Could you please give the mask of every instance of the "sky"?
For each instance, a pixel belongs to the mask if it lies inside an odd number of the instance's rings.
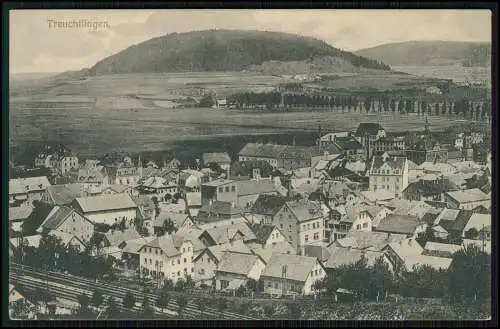
[[[117,10],[10,10],[9,65],[10,73],[47,72],[60,72],[85,68],[132,45],[166,34],[218,28],[231,29],[262,30],[292,33],[321,39],[335,47],[350,51],[376,46],[380,44],[418,40],[477,41],[491,41],[491,12],[487,10],[321,10]],[[83,26],[63,27],[62,23],[80,19],[80,25],[87,21],[88,25],[94,24],[95,28]]]

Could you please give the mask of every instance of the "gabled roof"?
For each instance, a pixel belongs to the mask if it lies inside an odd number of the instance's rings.
[[[252,252],[241,240],[237,240],[232,243],[228,243],[217,245],[211,246],[203,250],[194,260],[195,261],[201,256],[205,253],[209,253],[215,258],[217,262],[220,262],[226,251],[230,251],[240,253],[246,253],[251,254]]]
[[[320,203],[315,201],[303,200],[299,200],[297,201],[290,201],[286,202],[286,205],[290,210],[296,217],[298,222],[308,221],[309,220],[319,218],[323,216],[323,212]]]
[[[52,230],[57,230],[65,221],[69,217],[74,213],[79,217],[81,217],[85,220],[88,221],[87,219],[80,215],[76,213],[74,209],[68,207],[62,206],[55,206],[52,210],[42,223],[41,227]]]
[[[329,249],[321,245],[305,245],[304,248],[304,256],[315,257],[321,261],[321,262],[325,262],[329,259],[331,255]]]
[[[461,233],[463,232],[469,220],[473,214],[473,210],[459,210],[454,219],[448,220],[445,218],[441,218],[439,222],[439,225],[444,228],[447,232],[451,232],[453,231]]]
[[[406,239],[406,234],[398,234],[382,232],[371,231],[351,231],[353,232],[348,232],[345,238],[339,239],[333,243],[339,246],[346,248],[350,247],[356,249],[364,249],[371,248],[377,250],[382,250],[386,246],[391,243],[405,239]]]
[[[122,248],[122,252],[131,253],[135,254],[146,244],[154,240],[157,237],[151,236],[147,237],[142,237],[132,240],[127,241],[125,242],[123,247]]]
[[[487,227],[491,227],[492,223],[492,218],[491,214],[487,214],[473,213],[470,217],[467,223],[464,228],[464,232],[466,232],[472,228],[476,229],[478,231],[482,230],[482,229]]]
[[[366,258],[369,267],[375,264],[377,258],[383,256],[383,252],[379,251],[370,250],[366,250],[347,248],[339,247],[329,248],[330,256],[326,262],[324,267],[331,268],[338,268],[344,265],[348,265],[353,264],[360,260],[364,255]]]
[[[253,245],[249,244],[252,252],[260,256],[264,260],[267,264],[271,258],[273,254],[277,253],[286,254],[290,254],[295,255],[296,251],[294,247],[287,241],[283,241],[281,242],[277,242],[270,245],[253,244]]]
[[[251,227],[251,229],[254,233],[256,237],[258,242],[263,244],[266,243],[273,230],[277,229],[278,228],[274,225],[267,225],[255,223]]]
[[[374,156],[372,160],[371,169],[370,169],[372,173],[375,170],[380,170],[382,166],[386,165],[392,170],[400,170],[401,175],[407,160],[407,158],[405,157],[390,157]]]
[[[9,221],[21,221],[28,218],[31,214],[33,211],[33,207],[30,205],[23,205],[25,206],[13,207],[9,207]]]
[[[456,252],[462,249],[462,245],[450,244],[445,243],[431,242],[430,241],[425,244],[424,251],[433,251],[446,253],[448,256],[446,257],[449,257]]]
[[[76,198],[76,203],[79,205],[83,212],[95,212],[100,211],[111,210],[128,209],[137,208],[137,206],[130,196],[130,195],[123,193],[124,194],[106,195],[94,196],[88,197]]]
[[[164,222],[168,219],[171,219],[174,224],[176,228],[178,228],[182,227],[185,222],[189,217],[187,214],[182,213],[182,214],[171,212],[160,212],[160,214],[156,217],[154,222],[154,226],[158,227],[163,226]]]
[[[460,203],[464,203],[478,201],[484,201],[492,198],[487,194],[477,188],[473,189],[466,190],[460,191],[450,191],[446,193],[447,195],[455,200]]]
[[[264,215],[274,216],[282,207],[285,203],[287,199],[285,197],[272,195],[260,194],[252,206],[251,213],[255,214]]]
[[[117,246],[124,242],[135,240],[141,237],[141,235],[132,227],[122,232],[121,230],[108,231],[110,232],[104,234],[104,235],[111,246]]]
[[[366,135],[373,136],[377,135],[378,131],[383,129],[381,125],[377,123],[360,123],[355,133],[355,135],[360,137]]]
[[[44,191],[47,187],[51,185],[46,176],[41,176],[39,177],[29,177],[25,178],[9,179],[9,195],[14,194],[22,194],[27,193],[33,191]]]
[[[219,201],[213,201],[211,205],[206,205],[208,204],[203,205],[199,210],[199,218],[201,214],[204,213],[210,216],[226,215],[229,216],[240,214],[242,213],[242,209],[241,209],[235,205],[234,208],[231,202]]]
[[[238,222],[232,225],[219,226],[206,229],[206,233],[210,235],[214,241],[218,244],[222,244],[229,243],[234,237],[238,232],[241,233],[245,242],[250,241],[256,240],[256,236],[247,223],[243,222]]]
[[[398,214],[388,214],[385,218],[381,220],[375,230],[381,232],[385,232],[392,233],[413,235],[419,225],[424,223],[415,216]]]
[[[164,252],[167,257],[173,257],[181,254],[181,252],[175,246],[173,236],[171,235],[166,234],[166,235],[161,236],[148,243],[144,245],[143,246],[139,251],[144,247],[159,248]]]
[[[68,205],[72,202],[77,198],[86,196],[86,193],[84,191],[84,186],[81,184],[67,184],[65,185],[54,185],[47,187],[46,192],[52,204],[61,206],[64,205]]]
[[[277,253],[272,255],[267,263],[266,267],[261,276],[268,277],[279,278],[283,278],[283,267],[286,266],[286,279],[294,280],[301,282],[305,282],[308,276],[318,261],[316,257],[311,257],[298,255],[284,254]]]
[[[234,252],[235,251],[226,251],[221,259],[216,271],[235,274],[248,275],[258,261],[261,260],[259,256],[254,254]]]
[[[335,141],[336,144],[341,150],[346,151],[356,150],[363,149],[363,147],[357,140],[352,137],[337,137]]]
[[[82,241],[76,236],[72,234],[56,230],[51,230],[48,234],[56,237],[60,239],[61,239],[61,244],[66,247],[68,247],[71,242],[75,241],[82,246],[85,246],[85,243]]]

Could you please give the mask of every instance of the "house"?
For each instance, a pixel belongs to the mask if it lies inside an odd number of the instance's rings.
[[[208,206],[210,203],[210,201],[221,201],[233,203],[238,203],[237,186],[238,186],[237,182],[233,180],[224,179],[220,179],[216,180],[202,184],[201,188],[202,208]]]
[[[335,137],[333,142],[336,147],[340,150],[340,152],[344,154],[346,158],[355,161],[363,159],[364,157],[365,148],[351,135],[344,137]]]
[[[123,241],[116,246],[121,249],[121,259],[127,263],[127,268],[134,269],[139,269],[140,263],[140,254],[139,250],[145,245],[153,241],[157,237],[153,236],[146,237],[140,237],[135,239]]]
[[[446,176],[453,174],[457,171],[456,167],[453,166],[447,163],[431,162],[426,162],[428,161],[421,163],[420,167],[423,169],[424,173],[431,173],[440,174]]]
[[[66,184],[64,185],[54,185],[48,186],[42,196],[40,201],[50,205],[59,206],[70,206],[75,199],[79,197],[84,197],[89,195],[85,192],[83,184]]]
[[[190,235],[188,231],[183,230],[170,235],[164,235],[153,240],[144,245],[139,251],[140,257],[140,269],[143,274],[159,280],[159,282],[169,279],[175,283],[180,278],[186,279],[188,275],[192,277],[194,274],[193,260],[198,251],[202,250],[203,246],[198,239]]]
[[[304,256],[312,257],[316,257],[323,265],[329,259],[331,254],[330,253],[329,249],[325,246],[319,245],[308,245],[304,247]]]
[[[420,233],[424,233],[428,225],[425,223],[416,216],[399,214],[389,214],[382,220],[380,222],[376,228],[373,230],[377,232],[382,232],[394,234],[404,234],[408,237],[416,237]]]
[[[29,218],[33,211],[33,207],[32,206],[28,204],[29,205],[25,205],[17,207],[9,207],[9,215],[8,219],[10,228],[13,231],[17,232],[21,232],[22,230],[22,225],[25,220]]]
[[[210,227],[203,226],[199,228],[204,231],[198,236],[205,246],[210,246],[228,243],[233,242],[240,240],[247,243],[257,242],[257,238],[255,234],[250,227],[246,221],[233,221],[232,224],[226,223],[222,223],[218,225]]]
[[[408,159],[419,165],[425,162],[447,163],[448,159],[448,150],[431,137],[429,136],[424,136],[418,140],[415,144],[408,147],[406,151],[406,155]]]
[[[40,241],[43,235],[37,234],[33,235],[27,236],[13,238],[9,239],[9,244],[12,248],[13,249],[18,248],[21,244],[22,241],[24,247],[32,247],[36,249],[39,247]]]
[[[260,194],[257,198],[253,204],[252,207],[247,215],[248,219],[253,223],[258,223],[269,224],[273,222],[275,216],[283,206],[287,200],[287,198],[278,195],[266,194]]]
[[[167,177],[154,176],[141,180],[137,184],[137,189],[140,194],[145,194],[151,196],[149,197],[155,196],[163,200],[166,194],[174,195],[178,190],[178,187],[175,175],[171,175]]]
[[[378,250],[360,249],[356,249],[349,247],[343,247],[335,246],[329,249],[330,256],[324,265],[329,274],[335,275],[336,271],[343,266],[352,265],[358,262],[363,256],[367,261],[367,266],[372,267],[376,263],[377,259],[381,258],[385,263],[384,253]]]
[[[198,213],[202,206],[201,196],[201,192],[187,192],[185,193],[186,205],[187,207],[190,215],[193,216],[197,216]]]
[[[372,231],[372,217],[371,213],[364,208],[365,205],[356,204],[354,205],[345,207],[345,214],[338,220],[334,222],[334,227],[331,234],[331,240],[334,241],[338,239],[344,238],[348,232],[353,231]]]
[[[479,236],[481,232],[484,232],[484,238],[491,241],[491,232],[492,218],[491,214],[487,214],[473,213],[470,217],[468,221],[463,229],[461,237],[466,238],[471,238],[473,239],[478,237],[474,236],[471,236],[470,230],[473,230],[477,232]]]
[[[102,194],[119,194],[126,193],[132,195],[136,194],[133,188],[127,185],[125,185],[111,184],[104,188],[103,187]]]
[[[84,241],[77,236],[71,233],[67,233],[62,231],[57,230],[53,230],[48,232],[48,235],[53,236],[61,240],[60,241],[62,246],[67,249],[71,247],[76,248],[79,252],[83,252],[86,248],[87,246],[86,241]]]
[[[96,195],[102,193],[109,185],[109,178],[106,170],[103,166],[99,166],[96,169],[83,167],[68,172],[73,182],[83,185],[84,191],[90,195]]]
[[[8,302],[9,318],[19,320],[23,319],[26,320],[36,320],[35,304],[34,305],[20,293],[16,290],[13,284],[9,283],[9,289],[8,291],[9,295]],[[14,314],[14,306],[19,303],[23,305],[21,314]]]
[[[356,182],[360,183],[364,181],[364,176],[347,168],[347,163],[345,160],[336,165],[337,166],[332,166],[327,172],[328,177],[333,180],[336,181],[347,181]]]
[[[221,169],[227,172],[229,172],[229,170],[231,166],[231,162],[232,162],[231,158],[227,152],[216,152],[212,153],[203,153],[202,156],[202,160],[203,166],[207,166],[211,163],[215,163],[219,165]]]
[[[241,286],[245,286],[248,280],[251,279],[258,281],[266,265],[264,261],[258,255],[231,251],[225,251],[215,271],[216,290],[236,290]]]
[[[351,205],[356,203],[360,200],[358,195],[344,182],[328,180],[323,183],[320,189],[320,191],[324,196],[327,202],[330,207],[335,207],[339,205]]]
[[[487,208],[491,206],[491,195],[485,193],[476,187],[472,189],[465,190],[459,191],[451,191],[445,193],[445,200],[450,208],[461,209],[469,209],[471,210],[481,205]]]
[[[186,214],[172,213],[160,212],[160,214],[155,217],[154,224],[154,230],[156,235],[158,231],[158,228],[163,226],[166,220],[170,219],[173,223],[176,229],[178,230],[182,228],[189,228],[194,226],[193,220]]]
[[[426,175],[419,180],[410,183],[403,192],[403,198],[407,200],[422,201],[439,201],[443,202],[445,193],[451,191],[455,190],[455,186],[446,178],[442,176],[432,177],[430,175]]]
[[[240,218],[243,214],[243,210],[236,205],[229,202],[215,201],[207,205],[201,207],[196,217],[196,221],[202,223],[215,222],[226,219],[236,218]]]
[[[123,231],[117,229],[115,230],[111,230],[105,233],[96,232],[94,238],[95,242],[99,245],[100,248],[111,247],[119,247],[122,243],[134,240],[139,239],[141,236],[134,227],[130,227]]]
[[[374,146],[375,142],[381,138],[386,137],[386,133],[380,124],[376,123],[360,123],[356,131],[354,136],[363,147],[366,150],[365,157],[367,159],[372,157],[374,152]]]
[[[304,245],[321,243],[324,239],[325,221],[325,217],[320,203],[315,201],[303,200],[299,200],[297,201],[287,201],[280,210],[274,217],[272,224],[277,226],[283,234],[287,236],[288,240],[296,250],[300,250]]]
[[[408,163],[406,157],[384,157],[374,156],[368,173],[369,177],[369,190],[375,192],[388,192],[388,194],[392,195],[396,198],[401,198],[403,192],[409,184],[408,179]]]
[[[424,169],[420,166],[416,164],[412,161],[411,160],[407,160],[408,162],[408,177],[409,183],[417,181],[424,175]]]
[[[54,206],[52,210],[45,219],[37,231],[41,233],[51,231],[58,231],[73,235],[83,242],[89,242],[94,233],[94,224],[75,210],[65,206]]]
[[[254,233],[256,237],[258,244],[265,246],[273,245],[279,242],[287,242],[287,238],[285,236],[276,226],[272,225],[261,224],[253,223],[250,228]]]
[[[428,241],[425,245],[422,254],[424,255],[431,256],[448,258],[452,258],[455,253],[461,250],[462,250],[463,246],[454,244],[443,243],[433,242]]]
[[[404,136],[387,136],[376,139],[370,146],[373,150],[369,150],[369,154],[374,155],[379,155],[385,152],[400,151],[404,151],[406,147],[405,143]]]
[[[95,224],[96,223],[106,224],[110,226],[122,220],[125,220],[127,224],[137,217],[137,209],[138,207],[129,194],[117,194],[115,195],[106,195],[87,197],[80,197],[75,199],[72,204],[74,209],[76,210]]]
[[[393,211],[386,207],[377,205],[365,205],[363,208],[369,215],[371,218],[371,225],[372,229],[376,228],[380,222],[381,221],[388,215],[392,213],[393,213]]]
[[[403,200],[392,200],[384,205],[393,213],[396,214],[409,215],[414,216],[422,220],[423,216],[433,207],[424,201],[412,201],[401,199]]]
[[[275,168],[282,168],[286,170],[292,170],[298,168],[310,167],[313,156],[314,157],[322,154],[321,150],[316,147],[309,147],[290,145],[285,145],[253,143],[248,143],[239,151],[239,161],[262,160],[267,162]]]
[[[24,204],[32,204],[34,200],[38,201],[41,199],[43,194],[47,187],[51,185],[46,176],[42,176],[38,177],[29,177],[25,178],[9,179],[9,205],[14,206],[18,206]]]
[[[446,270],[450,267],[452,260],[451,258],[438,257],[434,256],[430,256],[423,254],[424,249],[420,245],[415,239],[411,238],[394,242],[388,245],[383,249],[385,257],[392,266],[396,274],[403,275],[405,271],[412,272],[418,267],[426,265],[438,270]]]
[[[406,239],[406,234],[398,234],[382,232],[354,231],[350,231],[343,239],[338,239],[330,244],[329,246],[336,246],[346,248],[359,249],[382,250],[386,246],[391,243],[396,242],[400,240]]]
[[[219,263],[220,263],[226,251],[231,251],[241,253],[252,254],[251,250],[246,246],[242,240],[236,241],[218,245],[211,246],[204,249],[193,259],[195,271],[193,279],[199,284],[212,285],[215,277],[215,272]]]
[[[254,203],[260,195],[279,195],[278,190],[276,189],[274,181],[269,179],[253,179],[251,180],[247,180],[237,181],[237,205],[244,209],[251,209]]]
[[[107,165],[106,169],[109,176],[109,183],[111,184],[128,185],[134,187],[138,182],[141,177],[142,166],[140,162],[138,167],[134,166],[130,161],[125,161],[122,163]]]
[[[150,197],[142,195],[137,196],[133,196],[133,199],[137,206],[137,213],[136,218],[140,220],[143,226],[147,229],[150,234],[153,234],[154,230],[154,221],[156,214],[155,206],[154,203]]]
[[[326,269],[316,257],[312,257],[277,253],[272,255],[260,277],[264,285],[264,293],[275,296],[290,295],[310,295],[314,293],[313,286],[315,282],[320,281],[326,276]]]

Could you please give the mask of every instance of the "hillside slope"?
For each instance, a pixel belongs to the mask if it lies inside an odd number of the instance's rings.
[[[349,62],[354,66],[374,69],[389,70],[387,65],[346,52],[333,47],[323,41],[308,37],[304,37],[286,33],[240,30],[208,30],[183,33],[175,33],[152,39],[130,47],[116,54],[104,59],[89,69],[89,75],[99,75],[129,73],[144,73],[222,71],[240,71],[270,61],[302,61],[309,60],[315,57],[337,57]]]
[[[386,44],[356,51],[357,55],[384,62],[389,65],[402,66],[406,65],[411,66],[450,65],[461,65],[466,67],[475,66],[490,66],[491,44],[482,42],[462,42],[440,41],[409,41],[411,42],[394,43]]]

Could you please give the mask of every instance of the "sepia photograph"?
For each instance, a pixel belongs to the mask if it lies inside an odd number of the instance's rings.
[[[8,184],[8,316],[12,321],[111,320],[341,320],[367,321],[446,320],[474,321],[491,320],[492,286],[492,149],[492,11],[484,9],[308,9],[108,9],[104,10],[48,9],[10,9],[8,15]]]

